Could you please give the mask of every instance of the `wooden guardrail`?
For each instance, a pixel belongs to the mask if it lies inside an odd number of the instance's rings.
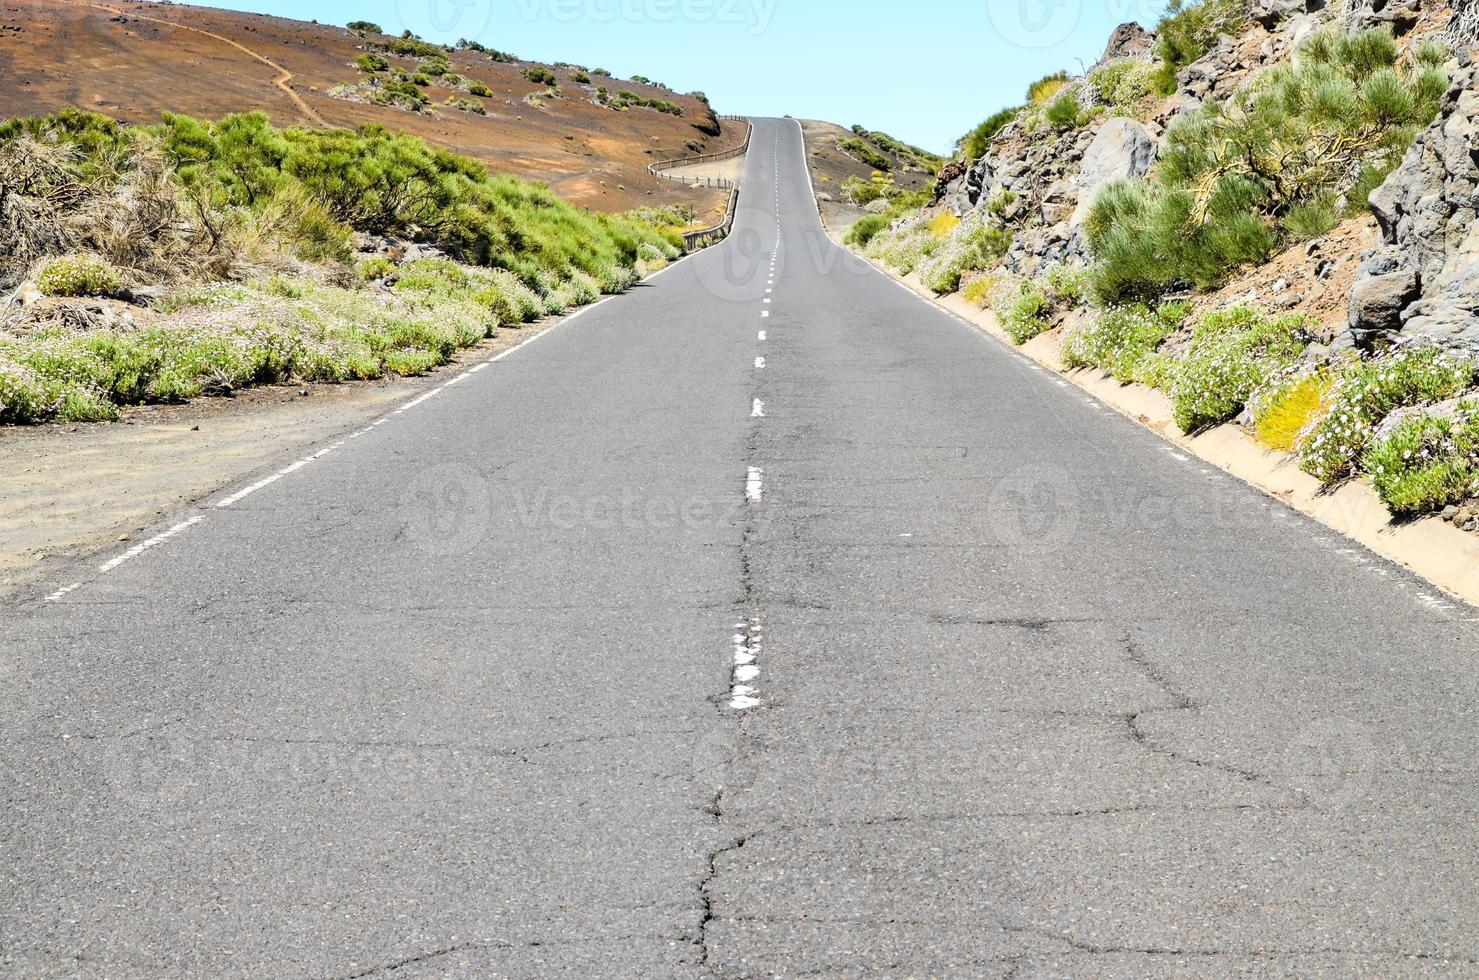
[[[732,186],[724,219],[720,224],[710,228],[684,233],[683,237],[686,251],[691,251],[714,244],[727,236],[732,228],[736,213],[740,190],[739,186]]]
[[[699,177],[663,172],[669,168],[685,166],[701,163],[730,159],[747,153],[753,132],[753,125],[741,117],[724,115],[718,118],[736,121],[745,121],[747,127],[745,140],[739,147],[697,156],[657,161],[649,165],[648,172],[655,177],[696,186],[722,188],[734,188],[735,182],[723,177]]]

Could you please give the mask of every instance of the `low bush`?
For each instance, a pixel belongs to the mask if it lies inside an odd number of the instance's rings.
[[[992,309],[1004,331],[1014,343],[1020,345],[1039,335],[1051,326],[1052,303],[1044,292],[1031,280],[1005,276],[997,282],[990,295]]]
[[[1456,397],[1472,385],[1475,377],[1475,363],[1427,345],[1405,345],[1369,361],[1354,362],[1341,371],[1326,398],[1326,408],[1301,434],[1296,446],[1301,468],[1328,485],[1350,476],[1362,455],[1366,452],[1377,426],[1394,410]]]
[[[1280,372],[1261,387],[1248,402],[1257,436],[1267,447],[1286,452],[1293,452],[1301,433],[1315,417],[1325,410],[1329,393],[1335,382],[1334,372],[1326,369]]]
[[[886,214],[868,215],[857,222],[852,226],[844,237],[844,243],[862,248],[867,246],[875,237],[889,226],[890,220]]]
[[[1363,456],[1362,466],[1377,493],[1396,516],[1408,516],[1429,512],[1479,495],[1479,402],[1463,401],[1458,404],[1451,415],[1425,412],[1402,420]]]
[[[1026,99],[1029,105],[1040,106],[1045,105],[1069,83],[1069,74],[1065,71],[1058,71],[1043,77],[1030,84],[1026,91]]]
[[[848,155],[877,171],[888,172],[894,165],[890,159],[862,139],[854,138],[840,139],[837,144],[838,148]]]
[[[445,104],[449,107],[457,110],[480,115],[486,115],[486,107],[480,100],[456,97],[449,97]]]
[[[569,78],[577,84],[589,84],[591,81],[591,77],[587,72],[578,70],[570,73]]]
[[[445,54],[445,49],[438,45],[427,42],[413,36],[387,37],[367,43],[368,47],[402,57],[411,58],[422,58],[439,57]]]
[[[1223,34],[1234,34],[1249,19],[1245,0],[1202,0],[1188,4],[1181,0],[1171,0],[1163,17],[1156,27],[1156,54],[1161,61],[1155,77],[1157,88],[1163,94],[1168,95],[1175,91],[1177,70],[1201,58]]]
[[[1045,120],[1056,129],[1067,129],[1084,125],[1087,120],[1087,115],[1076,96],[1071,93],[1060,96],[1048,105],[1043,114]]]
[[[1086,301],[1088,280],[1087,271],[1082,268],[1056,265],[1049,269],[1044,278],[1049,293],[1056,305],[1066,309],[1083,305]]]
[[[971,130],[957,141],[958,152],[967,160],[974,161],[984,155],[991,141],[1005,126],[1013,121],[1023,108],[1019,106],[1001,109],[994,113]]]
[[[355,60],[356,67],[363,72],[371,73],[387,71],[390,66],[388,60],[381,55],[373,53],[365,53],[358,56]]]
[[[1116,110],[1128,110],[1135,107],[1156,90],[1157,64],[1144,58],[1125,57],[1111,60],[1092,71],[1087,78],[1087,84],[1099,102]]]
[[[467,90],[469,94],[476,97],[487,98],[492,97],[494,93],[486,84],[477,81],[473,81],[468,84]]]
[[[350,21],[347,25],[347,29],[353,32],[369,34],[383,34],[384,32],[380,26],[376,23],[363,20]]]
[[[1183,432],[1191,433],[1230,420],[1241,411],[1251,395],[1276,371],[1289,368],[1299,357],[1310,340],[1307,320],[1300,315],[1272,316],[1256,306],[1240,305],[1205,314],[1195,327],[1190,348],[1176,367],[1170,390],[1174,419]]]
[[[961,291],[962,298],[967,302],[979,308],[984,308],[989,304],[991,292],[996,286],[996,276],[986,275],[974,279],[967,283]]]
[[[491,60],[497,63],[506,63],[511,64],[519,61],[516,55],[510,53],[489,48],[475,41],[464,39],[459,39],[456,48],[478,52],[485,55]]]
[[[979,212],[972,212],[963,220],[946,211],[925,225],[929,238],[943,242],[943,246],[934,251],[919,267],[922,282],[938,295],[953,292],[959,288],[962,277],[968,273],[993,267],[1010,246],[1011,238],[1005,231],[988,223]]]
[[[1138,382],[1163,387],[1166,380],[1160,364],[1154,358],[1155,353],[1165,339],[1177,331],[1186,315],[1186,304],[1168,303],[1154,309],[1144,304],[1128,304],[1108,309],[1070,335],[1063,347],[1062,359],[1066,368],[1098,367],[1123,384]]]
[[[524,78],[533,83],[549,86],[557,86],[558,80],[554,74],[547,69],[537,66],[530,66],[523,69],[521,73]]]
[[[95,256],[85,255],[70,255],[56,258],[46,263],[37,276],[36,283],[38,289],[45,295],[67,297],[96,296],[107,296],[116,293],[121,288],[121,280],[116,270],[106,261]]]

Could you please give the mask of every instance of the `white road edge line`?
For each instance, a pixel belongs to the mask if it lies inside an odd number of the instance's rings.
[[[98,569],[99,574],[108,573],[135,557],[179,534],[190,527],[204,520],[206,515],[198,514],[134,546],[127,551],[103,563]]]

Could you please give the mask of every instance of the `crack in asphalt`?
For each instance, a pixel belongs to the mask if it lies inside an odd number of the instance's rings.
[[[1240,957],[1263,959],[1329,955],[1374,955],[1417,960],[1431,960],[1449,963],[1479,963],[1479,958],[1468,954],[1378,947],[1347,947],[1269,948],[1140,946],[1091,943],[1048,927],[997,920],[989,923],[1004,934],[1030,936],[1066,945],[1062,953],[1081,955],[1131,955],[1185,957]],[[897,926],[938,929],[942,924],[972,927],[979,924],[978,918],[943,924],[940,919],[918,919],[893,915],[836,917],[799,913],[792,915],[740,915],[719,917],[724,921],[780,925],[803,923],[819,925],[868,927]],[[995,963],[1029,961],[1038,956],[1059,954],[1029,951],[1011,956],[988,958],[982,961]],[[913,966],[910,961],[902,961],[899,968]]]
[[[406,968],[463,952],[575,947],[599,944],[618,944],[661,937],[646,933],[605,937],[577,938],[558,941],[533,940],[524,942],[490,941],[473,941],[452,944],[415,954],[346,974],[336,974],[337,980],[361,980],[368,977],[384,976]]]
[[[1268,777],[1258,772],[1221,762],[1204,759],[1158,744],[1142,726],[1140,720],[1145,715],[1168,711],[1185,711],[1200,712],[1205,706],[1170,678],[1160,666],[1128,636],[1122,637],[1122,645],[1129,662],[1168,697],[1172,703],[1166,707],[1123,712],[1118,715],[1132,743],[1149,751],[1184,763],[1234,776],[1246,782],[1254,782],[1269,786],[1275,785]]]

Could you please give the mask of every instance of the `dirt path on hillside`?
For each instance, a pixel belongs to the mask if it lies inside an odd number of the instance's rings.
[[[165,19],[151,16],[100,3],[87,3],[86,6],[110,12],[118,16],[129,17],[199,34],[217,40],[234,48],[280,73],[273,84],[289,98],[305,117],[321,128],[331,128],[329,124],[292,89],[289,83],[294,75],[283,66],[261,54],[232,39],[219,34]]]

